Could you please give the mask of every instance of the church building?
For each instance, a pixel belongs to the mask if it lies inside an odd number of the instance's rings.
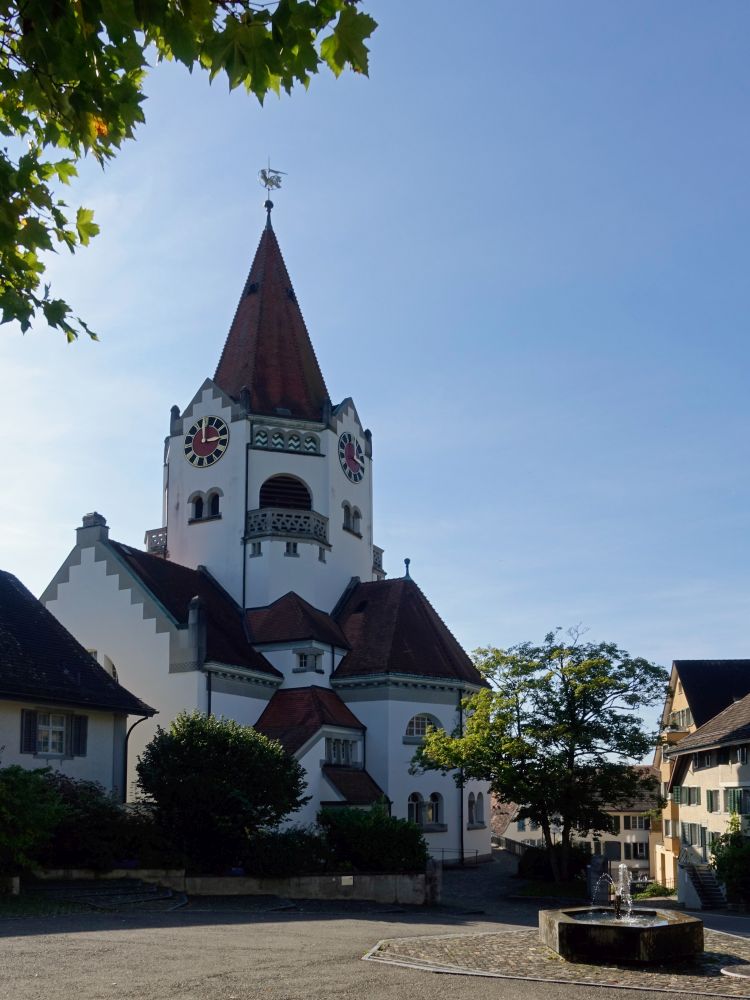
[[[363,425],[352,398],[332,403],[270,221],[271,202],[266,203],[268,218],[213,378],[207,378],[184,410],[172,407],[164,455],[162,525],[145,534],[145,550],[114,541],[102,514],[86,514],[74,548],[41,597],[46,606],[112,675],[160,713],[133,726],[128,742],[127,797],[135,797],[135,761],[159,724],[165,726],[183,709],[228,716],[279,740],[305,767],[311,801],[290,820],[311,824],[321,806],[359,806],[386,800],[394,816],[407,817],[422,826],[433,856],[446,861],[490,855],[488,786],[472,780],[459,787],[453,775],[409,773],[411,759],[429,724],[452,731],[460,721],[460,700],[484,684],[469,658],[409,574],[387,579],[381,549],[374,543],[372,435]]]

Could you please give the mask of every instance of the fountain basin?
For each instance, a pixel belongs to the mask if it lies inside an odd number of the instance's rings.
[[[680,912],[668,910],[633,910],[630,918],[615,919],[613,909],[598,907],[581,907],[562,910],[544,910],[539,912],[539,933],[541,942],[571,962],[586,962],[613,963],[618,962],[651,963],[687,958],[702,952],[704,948],[703,923],[700,919]]]

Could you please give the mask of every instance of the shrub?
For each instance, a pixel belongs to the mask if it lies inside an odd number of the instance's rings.
[[[552,881],[554,877],[550,860],[550,853],[548,849],[529,848],[519,857],[518,876],[522,878],[540,881]],[[590,855],[584,849],[577,846],[570,846],[568,860],[568,877],[572,879],[584,871],[586,867],[590,862]],[[561,852],[561,845],[557,844],[551,849],[559,856]]]
[[[259,877],[269,877],[283,878],[307,874],[315,874],[325,870],[329,861],[329,848],[325,837],[314,829],[292,828],[284,831],[271,831],[258,833],[250,839],[243,861],[243,867],[248,875]]]
[[[750,839],[743,836],[740,818],[736,813],[730,817],[727,833],[721,835],[712,846],[712,859],[718,878],[725,886],[729,903],[750,903]]]
[[[675,888],[671,889],[658,882],[652,882],[643,890],[633,895],[634,900],[648,899],[655,897],[670,896],[675,894]]]
[[[86,868],[102,871],[110,870],[122,856],[125,827],[124,813],[118,803],[97,782],[73,779],[58,772],[50,772],[44,780],[65,806],[65,813],[56,826],[51,837],[40,853],[39,860],[45,867]]]
[[[40,853],[50,839],[55,828],[65,816],[66,808],[54,788],[47,780],[48,769],[27,770],[14,765],[0,770],[0,874],[13,875],[37,863]]]
[[[179,714],[167,731],[159,727],[155,736],[145,749],[137,764],[140,787],[153,802],[155,819],[190,869],[202,872],[221,871],[238,862],[246,852],[248,838],[261,828],[273,826],[304,803],[304,771],[299,763],[285,752],[281,744],[235,721],[194,712]]]
[[[339,867],[348,866],[363,872],[387,872],[424,871],[428,857],[427,845],[419,828],[409,821],[389,816],[384,806],[376,806],[371,811],[349,808],[324,809],[319,813],[318,821],[325,834],[331,852],[331,864]]]

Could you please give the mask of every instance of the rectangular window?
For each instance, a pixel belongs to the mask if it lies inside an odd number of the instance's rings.
[[[720,790],[716,789],[711,790],[707,790],[706,794],[707,804],[707,812],[719,812],[721,808]]]
[[[262,543],[257,541],[251,543],[250,552],[250,557],[257,557],[262,555]]]
[[[517,821],[517,831],[520,832],[525,832],[526,828],[526,823],[524,819],[522,819]]]
[[[624,860],[632,860],[632,849],[633,845],[630,843],[626,843],[623,845],[624,851]]]
[[[602,848],[600,840],[595,840],[593,846],[593,853],[596,855],[601,855]]]
[[[326,738],[326,757],[327,763],[342,766],[349,766],[356,757],[355,743],[353,741],[334,738]]]
[[[62,756],[85,756],[87,752],[87,740],[88,720],[87,716],[43,710],[25,710],[21,711],[21,753]]]
[[[680,805],[681,799],[681,786],[673,786],[671,797],[673,802]]]
[[[672,837],[672,820],[663,820],[664,828],[664,837]]]
[[[735,763],[743,765],[747,763],[747,746],[736,747]]]
[[[611,817],[612,826],[612,830],[615,834],[620,832],[620,815],[615,815]]]
[[[750,813],[750,789],[746,788],[730,788],[725,790],[725,811],[730,812],[735,812],[741,815],[746,815]]]
[[[323,546],[319,546],[319,561],[325,563],[326,561],[326,551]]]
[[[298,542],[286,542],[285,551],[285,556],[298,557]]]
[[[693,769],[696,770],[706,768],[712,766],[712,755],[710,751],[703,751],[695,754],[693,758]]]
[[[648,857],[648,844],[644,842],[640,842],[633,844],[633,859],[643,860]]]
[[[623,827],[626,831],[631,829],[631,816],[626,814],[623,818]]]

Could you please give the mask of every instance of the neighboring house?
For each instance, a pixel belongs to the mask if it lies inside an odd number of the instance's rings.
[[[679,851],[684,852],[689,861],[708,862],[712,844],[716,838],[727,831],[730,816],[736,812],[741,819],[743,832],[750,836],[750,694],[730,705],[677,744],[664,749],[664,756],[673,767],[668,789],[671,801],[678,811],[678,820],[665,820],[664,838],[679,842]]]
[[[421,825],[436,857],[489,856],[491,832],[483,814],[488,785],[472,780],[459,790],[450,774],[409,774],[410,762],[429,724],[451,731],[460,722],[461,700],[486,683],[407,571],[403,577],[386,580],[382,550],[374,544],[372,433],[364,428],[351,398],[332,404],[272,227],[269,215],[213,379],[205,379],[184,412],[173,406],[164,454],[163,525],[146,533],[146,552],[110,539],[105,519],[97,513],[85,515],[76,546],[42,596],[46,605],[86,646],[98,649],[116,663],[121,679],[158,707],[163,725],[184,709],[225,715],[276,737],[305,765],[311,802],[291,819],[308,824],[322,804],[367,806],[386,799],[394,815],[412,818]],[[147,722],[134,731],[132,761],[155,732]]]
[[[612,818],[614,831],[589,831],[584,834],[574,833],[573,842],[593,855],[603,855],[614,864],[625,863],[634,877],[650,875],[649,844],[651,833],[651,816],[658,803],[658,792],[655,788],[653,792],[647,790],[636,800],[625,803],[608,805],[603,810]],[[503,840],[516,844],[540,848],[544,847],[543,835],[539,824],[528,819],[518,819],[519,807],[514,807],[510,815],[506,806],[504,812],[505,828],[501,836]],[[658,770],[652,767],[637,767],[644,777],[658,778]],[[553,826],[553,838],[559,835],[559,827]]]
[[[16,764],[26,768],[50,767],[76,779],[94,780],[116,796],[123,799],[128,715],[149,719],[156,712],[128,691],[77,642],[48,610],[10,573],[0,571],[0,765]]]
[[[655,752],[654,765],[659,769],[663,796],[667,801],[662,814],[661,827],[653,845],[653,875],[658,881],[671,886],[677,884],[678,860],[683,846],[681,822],[697,824],[697,838],[701,837],[700,827],[714,829],[698,819],[691,798],[695,793],[687,791],[688,802],[682,803],[679,791],[675,798],[673,786],[681,783],[675,780],[675,769],[679,756],[676,751],[682,743],[724,710],[750,693],[750,659],[734,659],[730,660],[675,660],[672,665],[669,688],[661,720],[661,741]],[[692,839],[693,832],[688,831],[685,835]],[[694,786],[687,781],[688,789]],[[703,853],[699,842],[698,851]]]

